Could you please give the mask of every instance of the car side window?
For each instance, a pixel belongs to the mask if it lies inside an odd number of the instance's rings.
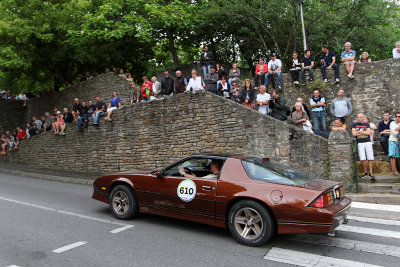
[[[193,158],[187,160],[183,162],[181,162],[171,167],[164,171],[164,175],[167,176],[181,176],[179,173],[179,169],[184,168],[186,172],[190,172],[194,174],[198,177],[202,177],[212,173],[211,170],[211,164],[212,160],[207,158]]]

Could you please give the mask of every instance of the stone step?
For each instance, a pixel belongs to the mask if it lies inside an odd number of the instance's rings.
[[[398,183],[390,184],[386,183],[359,183],[359,192],[364,193],[368,193],[389,194],[399,194],[400,192],[400,184]],[[354,184],[348,184],[346,187],[346,192],[356,192],[356,185]]]
[[[345,194],[354,201],[359,202],[374,203],[378,204],[399,205],[400,203],[400,195],[398,194],[391,194],[371,193],[358,193],[360,194],[352,193]]]

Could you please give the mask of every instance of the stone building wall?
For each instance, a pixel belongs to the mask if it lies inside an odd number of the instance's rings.
[[[190,154],[203,153],[242,153],[268,157],[304,170],[320,177],[326,177],[328,150],[328,143],[325,139],[232,102],[206,92],[200,92],[193,94],[184,94],[153,101],[126,106],[114,112],[112,122],[101,121],[101,125],[97,128],[90,126],[82,132],[78,132],[75,125],[69,125],[66,136],[54,136],[52,132],[43,134],[24,141],[20,149],[0,159],[1,161],[20,163],[44,168],[87,171],[100,170],[104,172],[120,171],[140,168],[149,169],[158,168]]]

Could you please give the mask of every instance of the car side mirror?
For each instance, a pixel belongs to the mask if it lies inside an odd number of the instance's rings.
[[[156,178],[162,178],[164,175],[164,171],[163,170],[159,170],[161,171],[157,172],[156,176],[158,177]]]

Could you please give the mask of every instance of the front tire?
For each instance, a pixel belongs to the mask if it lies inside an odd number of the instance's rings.
[[[109,207],[114,217],[118,219],[123,220],[129,219],[135,217],[138,213],[138,204],[135,196],[131,188],[125,185],[118,185],[112,189],[110,196],[109,203]]]
[[[231,235],[241,244],[248,246],[260,246],[264,244],[269,240],[273,233],[273,229],[274,225],[270,215],[266,208],[259,203],[251,200],[242,200],[233,205],[229,212],[228,219],[228,225]]]

